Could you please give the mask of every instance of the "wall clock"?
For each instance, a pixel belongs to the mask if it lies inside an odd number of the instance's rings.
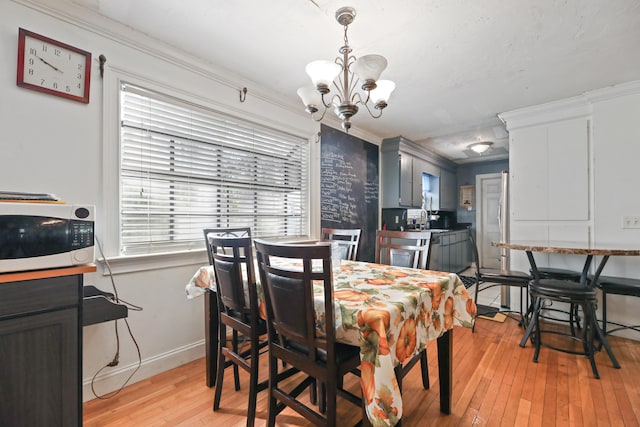
[[[20,27],[18,43],[17,86],[19,86],[89,104],[89,96],[91,64],[91,53],[24,29]]]

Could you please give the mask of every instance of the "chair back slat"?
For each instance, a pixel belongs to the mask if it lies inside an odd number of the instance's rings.
[[[431,240],[431,232],[427,231],[407,231],[377,230],[376,235],[376,244],[375,263],[414,268],[425,269],[429,268],[429,260]]]
[[[337,258],[342,259],[356,261],[358,252],[361,233],[361,229],[346,229],[326,228],[322,228],[321,237],[323,242],[330,241],[339,243],[340,256]]]

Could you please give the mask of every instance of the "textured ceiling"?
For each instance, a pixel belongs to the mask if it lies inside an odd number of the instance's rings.
[[[331,0],[187,0],[65,0],[73,5],[89,8],[100,14],[235,73],[241,78],[270,88],[303,107],[296,94],[297,87],[310,84],[303,68],[313,59],[334,59],[343,40],[343,29],[334,19],[335,10],[343,6],[354,6],[358,15],[349,28],[349,40],[355,55],[377,53],[386,56],[390,64],[382,77],[396,81],[397,87],[381,119],[371,119],[363,109],[352,120],[354,128],[360,128],[384,138],[402,135],[460,163],[471,160],[465,153],[468,144],[481,140],[493,140],[494,148],[477,159],[507,158],[508,135],[496,115],[502,112],[578,95],[589,90],[640,79],[640,2],[636,0],[400,0],[352,0],[347,2]]]

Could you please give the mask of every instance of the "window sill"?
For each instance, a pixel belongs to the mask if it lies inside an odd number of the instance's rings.
[[[208,263],[206,249],[202,249],[169,253],[147,254],[122,256],[102,258],[97,259],[96,263],[102,267],[102,274],[107,277],[110,273],[114,275],[145,271],[179,267],[186,266],[200,266]],[[284,243],[314,243],[318,240],[313,240],[303,237],[287,240],[278,240]]]
[[[198,266],[208,263],[207,257],[205,249],[170,253],[150,254],[123,256],[103,258],[95,260],[102,268],[102,274],[106,276],[110,273],[114,275],[153,270],[193,265]]]

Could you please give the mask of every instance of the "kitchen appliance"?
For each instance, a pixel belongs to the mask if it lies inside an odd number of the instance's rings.
[[[22,271],[49,268],[57,268],[92,263],[94,259],[94,229],[95,207],[90,205],[70,205],[58,203],[0,202],[0,272]]]

